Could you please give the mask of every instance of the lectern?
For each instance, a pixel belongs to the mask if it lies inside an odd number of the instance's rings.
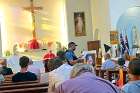
[[[89,41],[87,42],[88,50],[88,51],[95,50],[96,50],[96,65],[95,63],[96,67],[100,67],[102,64],[102,57],[98,55],[101,55],[99,54],[99,50],[101,47],[101,45],[100,40],[95,40],[97,41]]]

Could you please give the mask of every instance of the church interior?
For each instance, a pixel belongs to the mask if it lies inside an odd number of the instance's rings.
[[[139,93],[140,89],[130,85],[134,82],[140,86],[140,17],[140,0],[0,0],[0,85],[3,87],[0,87],[0,92],[5,93],[21,93],[25,92],[30,93],[95,93]],[[100,90],[96,91],[93,91],[92,87],[87,88],[88,91],[82,92],[85,90],[77,90],[80,88],[86,87],[87,86],[80,87],[76,82],[74,83],[72,82],[73,78],[78,81],[75,77],[79,77],[85,74],[88,76],[87,72],[93,73],[97,76],[103,79],[104,82],[109,81],[109,85],[114,88],[116,92],[108,87],[102,87],[110,92],[104,92]],[[67,89],[70,84],[76,84],[77,86],[73,86],[73,89]],[[29,77],[23,76],[26,74],[30,74],[30,81]],[[90,83],[86,78],[85,80],[86,84]],[[98,83],[102,84],[101,80],[100,82],[96,83],[98,87]],[[21,77],[17,79],[18,74]],[[93,67],[94,71],[90,71]],[[78,92],[71,92],[73,91],[80,91]],[[109,86],[107,84],[103,86]],[[128,90],[129,87],[132,90]],[[95,82],[93,80],[93,85]],[[65,84],[67,87],[64,87]],[[66,80],[68,80],[68,84]]]

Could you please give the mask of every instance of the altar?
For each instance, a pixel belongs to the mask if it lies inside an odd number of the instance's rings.
[[[13,55],[8,58],[7,59],[7,66],[11,68],[14,73],[16,73],[20,71],[20,69],[19,60],[22,55]],[[45,71],[44,64],[42,59],[38,60],[32,59],[33,61],[33,65],[38,68],[39,68],[41,73],[44,73]]]
[[[37,49],[36,50],[32,50],[23,52],[19,52],[12,55],[8,57],[6,57],[7,59],[7,66],[11,68],[12,68],[13,72],[16,73],[20,71],[19,60],[21,56],[26,56],[33,60],[33,65],[38,68],[40,69],[41,73],[44,73],[45,71],[43,60],[43,56],[48,52],[47,50]]]

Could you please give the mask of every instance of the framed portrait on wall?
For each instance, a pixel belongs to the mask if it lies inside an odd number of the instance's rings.
[[[85,23],[85,16],[84,12],[74,12],[74,18],[75,32],[75,36],[78,36],[76,37],[81,36],[86,36],[86,32]]]
[[[113,44],[118,44],[119,43],[118,38],[118,32],[116,31],[110,31],[110,43]]]

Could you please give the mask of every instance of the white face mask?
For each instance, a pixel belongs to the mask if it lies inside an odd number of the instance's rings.
[[[0,66],[1,67],[2,67],[1,63]]]

